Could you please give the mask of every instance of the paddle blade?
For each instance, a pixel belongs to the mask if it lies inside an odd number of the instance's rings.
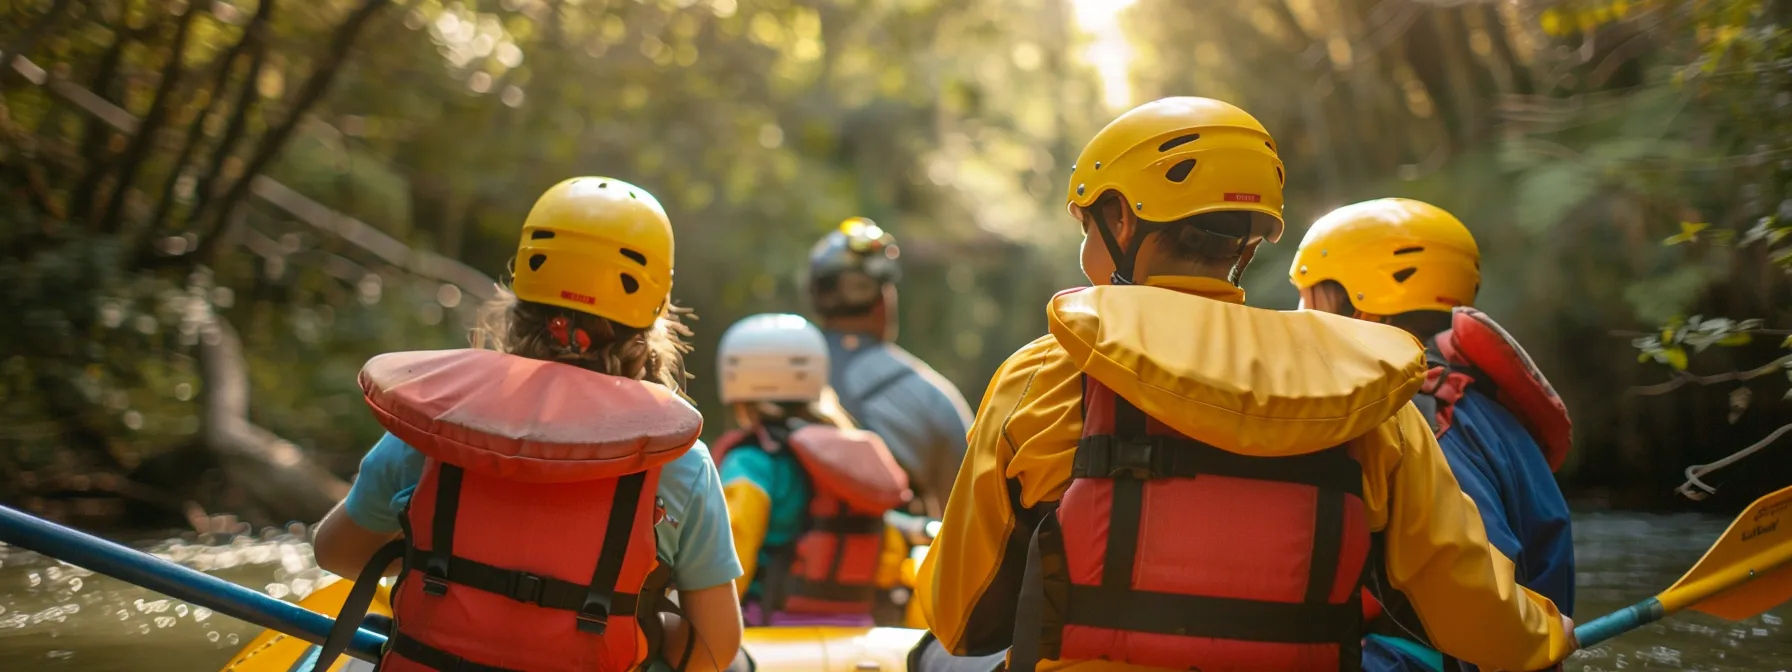
[[[1718,541],[1690,571],[1659,597],[1668,613],[1689,608],[1733,621],[1747,619],[1792,599],[1792,486],[1759,499],[1733,522]]]
[[[289,672],[294,669],[309,670],[308,666],[298,666],[316,646],[304,640],[273,630],[266,630],[247,644],[222,669],[229,672]],[[303,608],[332,617],[338,614],[354,583],[348,580],[337,580],[314,591],[298,603]],[[369,612],[390,616],[388,588],[381,586]],[[367,663],[343,655],[331,668],[331,672],[345,672],[366,667]]]

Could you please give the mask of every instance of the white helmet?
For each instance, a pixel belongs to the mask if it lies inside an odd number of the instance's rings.
[[[812,402],[820,399],[829,377],[828,345],[821,331],[801,316],[792,314],[760,314],[744,318],[731,326],[722,336],[719,347],[720,395],[723,403],[754,402]]]

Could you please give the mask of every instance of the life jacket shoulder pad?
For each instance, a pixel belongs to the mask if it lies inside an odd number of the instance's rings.
[[[1439,349],[1450,362],[1472,366],[1499,389],[1499,403],[1514,413],[1538,442],[1552,470],[1560,469],[1572,447],[1572,422],[1564,402],[1528,355],[1512,336],[1483,312],[1469,307],[1458,307],[1453,312],[1451,329],[1440,334],[1436,340]]]
[[[1255,455],[1292,455],[1321,451],[1364,435],[1398,413],[1424,383],[1424,351],[1416,337],[1395,327],[1314,311],[1273,311],[1219,301],[1174,290],[1145,286],[1104,286],[1058,295],[1048,304],[1049,331],[1076,367],[1183,435],[1231,451]]]
[[[791,433],[789,441],[792,451],[817,486],[845,502],[849,507],[862,512],[880,514],[903,504],[912,497],[906,474],[896,462],[885,443],[873,432],[855,429],[845,429],[823,424],[807,424]]]
[[[386,430],[424,454],[471,471],[516,481],[552,483],[613,478],[659,466],[677,458],[695,444],[702,429],[702,416],[674,392],[658,384],[596,373],[579,367],[479,349],[393,352],[371,358],[358,377],[366,401]]]

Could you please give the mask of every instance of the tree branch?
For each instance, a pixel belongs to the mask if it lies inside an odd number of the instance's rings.
[[[1659,384],[1644,386],[1633,386],[1626,390],[1625,396],[1655,396],[1668,393],[1689,383],[1708,385],[1727,382],[1745,381],[1764,376],[1792,365],[1792,354],[1788,354],[1754,369],[1702,376],[1695,375],[1682,371],[1675,371],[1671,380]]]
[[[192,23],[201,10],[190,3],[178,21],[162,76],[148,110],[139,125],[121,160],[121,166],[107,205],[97,213],[97,230],[110,233],[118,230],[125,199],[162,126],[171,105],[168,100],[174,93],[184,73],[185,50]]]
[[[0,74],[9,71],[16,58],[35,49],[42,40],[51,36],[52,32],[74,4],[73,0],[56,0],[55,4],[42,16],[19,36],[15,42],[0,52]]]
[[[107,170],[108,163],[103,156],[107,138],[113,131],[107,129],[105,123],[96,115],[83,129],[80,152],[86,161],[83,177],[69,196],[70,219],[84,218],[92,209],[94,199]],[[92,83],[86,88],[102,100],[109,99],[106,95],[127,45],[137,34],[129,28],[128,4],[119,26],[114,31],[114,39],[102,55]]]
[[[338,27],[324,56],[313,70],[286,119],[262,138],[261,145],[222,199],[208,229],[202,232],[196,259],[209,263],[217,248],[215,234],[223,227],[231,210],[248,194],[253,180],[276,156],[303,117],[328,89],[361,31],[379,11],[389,4],[389,0],[366,0]]]
[[[238,40],[219,61],[220,66],[212,85],[206,106],[199,112],[189,126],[185,143],[166,180],[155,213],[146,229],[153,232],[161,228],[172,211],[177,186],[185,171],[185,167],[204,139],[204,127],[207,119],[222,101],[232,72],[248,47],[260,40],[262,23],[273,0],[262,0],[254,16]],[[256,59],[250,59],[243,81],[252,92],[259,65]]]
[[[248,420],[250,384],[240,338],[226,321],[216,317],[202,331],[200,354],[205,423],[204,438],[206,446],[221,459],[229,479],[241,486],[257,504],[279,519],[315,521],[347,493],[349,484],[314,463],[296,446]]]
[[[1701,500],[1716,492],[1715,488],[1703,482],[1700,477],[1728,466],[1764,448],[1792,430],[1792,423],[1779,428],[1760,441],[1716,462],[1689,467],[1685,473],[1688,480],[1676,489],[1676,492],[1696,501]]]
[[[250,61],[239,90],[234,112],[219,143],[214,149],[206,173],[196,186],[195,202],[189,214],[189,221],[198,222],[203,220],[227,161],[246,130],[248,119],[259,101],[257,82],[265,63],[267,51],[266,26],[274,10],[276,0],[260,0],[257,12],[245,28],[244,40],[254,39]]]

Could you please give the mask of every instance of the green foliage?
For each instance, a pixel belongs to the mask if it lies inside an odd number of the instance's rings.
[[[1668,365],[1677,370],[1685,370],[1688,365],[1688,346],[1694,355],[1712,346],[1737,347],[1752,343],[1752,332],[1763,327],[1762,320],[1735,321],[1727,318],[1705,318],[1695,315],[1690,318],[1672,320],[1657,334],[1637,338],[1631,342],[1640,352],[1638,362],[1654,361]]]

